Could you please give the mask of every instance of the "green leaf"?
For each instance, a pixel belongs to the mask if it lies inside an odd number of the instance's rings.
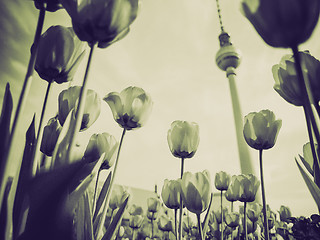
[[[122,218],[127,205],[128,203],[129,197],[129,195],[120,207],[116,214],[111,223],[108,227],[105,234],[101,240],[109,240],[113,239],[116,233],[117,233],[117,229],[118,229],[121,223]]]
[[[4,194],[4,198],[0,211],[0,240],[5,240],[6,238],[7,219],[8,213],[8,198],[11,187],[13,180],[12,176],[11,178],[10,176],[7,180],[6,186]]]
[[[95,222],[97,216],[105,199],[110,183],[112,174],[112,172],[110,172],[106,180],[105,181],[101,191],[99,195],[98,202],[97,200],[95,211],[93,217],[93,221]]]
[[[210,203],[209,204],[204,220],[202,225],[203,231],[203,233],[206,233],[207,231],[209,220],[209,216],[212,210],[213,206],[212,201],[213,203],[213,193],[211,193]]]
[[[298,162],[296,158],[295,159],[295,160],[297,164],[301,174],[309,190],[317,205],[320,212],[320,190],[319,188],[308,175]]]
[[[305,157],[303,157],[299,154],[300,159],[304,165],[305,167],[312,176],[314,176],[314,172],[312,167],[311,166],[304,158]]]
[[[20,232],[25,226],[24,217],[26,213],[29,204],[26,196],[27,192],[28,184],[32,177],[32,171],[34,160],[34,155],[36,139],[35,134],[35,114],[31,123],[26,133],[26,139],[23,157],[20,170],[18,182],[16,190],[16,193],[14,201],[13,212],[13,237],[14,239],[18,236]]]

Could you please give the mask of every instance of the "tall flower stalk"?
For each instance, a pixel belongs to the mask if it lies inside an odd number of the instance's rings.
[[[249,239],[248,238],[247,229],[247,204],[248,203],[244,202],[244,216],[243,221],[244,219],[243,226],[245,236],[245,240]]]
[[[263,215],[264,219],[263,223],[264,227],[265,240],[269,240],[269,229],[268,224],[266,204],[266,200],[264,184],[263,169],[262,155],[263,149],[259,150],[259,159],[260,173],[261,189],[262,193],[263,209]]]
[[[39,8],[39,13],[37,25],[33,44],[34,48],[29,59],[27,70],[25,77],[24,82],[20,95],[13,122],[12,126],[11,133],[8,140],[8,146],[7,150],[4,155],[3,166],[0,166],[0,206],[2,206],[2,203],[5,189],[8,176],[8,172],[10,168],[10,161],[9,161],[16,150],[14,144],[17,140],[18,136],[16,131],[17,127],[21,121],[21,112],[23,111],[26,101],[31,85],[35,62],[40,38],[46,13],[45,4],[43,3]],[[16,164],[17,172],[19,172],[21,164],[21,159]]]
[[[182,229],[183,213],[183,203],[181,193],[180,194],[180,202],[179,219],[179,239],[181,240],[182,238]],[[182,179],[184,171],[184,160],[186,159],[182,158],[181,159],[181,170],[180,179]]]

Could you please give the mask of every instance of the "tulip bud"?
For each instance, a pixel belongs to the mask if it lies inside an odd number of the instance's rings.
[[[156,220],[158,216],[158,212],[154,212],[148,211],[147,214],[147,218],[150,220]]]
[[[196,152],[199,144],[200,139],[199,136],[199,127],[197,123],[185,121],[174,121],[171,125],[171,129],[168,130],[167,139],[169,147],[173,155],[178,158],[192,158]]]
[[[281,205],[283,206],[280,206],[280,212],[279,210],[280,219],[281,221],[285,222],[289,221],[287,219],[291,217],[291,212],[289,208],[285,206]]]
[[[161,216],[158,221],[158,228],[163,231],[172,231],[173,229],[173,224],[171,220],[167,217],[163,216]]]
[[[132,205],[131,206],[129,210],[129,214],[132,215],[141,215],[143,214],[143,210],[142,207],[138,206],[134,204]]]
[[[222,222],[221,210],[220,208],[216,211],[214,211],[215,218],[218,224],[221,224]],[[224,220],[227,213],[228,213],[228,209],[227,208],[223,208],[223,218]]]
[[[36,8],[40,10],[41,9],[45,8],[45,10],[50,12],[54,12],[62,8],[62,6],[59,0],[34,0],[34,4]]]
[[[249,114],[245,117],[245,123],[243,131],[244,137],[248,145],[253,148],[257,150],[270,149],[275,145],[276,139],[282,124],[282,120],[276,120],[275,115],[272,111],[268,110],[263,110],[259,112],[253,112]]]
[[[126,36],[129,31],[130,25],[135,19],[137,15],[139,4],[139,0],[106,0],[82,2],[79,0],[61,0],[62,5],[64,6],[71,18],[73,27],[77,35],[82,41],[86,41],[91,45],[98,42],[98,47],[104,48]]]
[[[200,214],[205,211],[208,207],[210,200],[211,191],[210,176],[208,171],[204,171],[202,172],[198,172],[194,174],[187,172],[184,173],[182,179],[180,180],[181,194],[184,204],[189,211],[196,214]]]
[[[239,194],[240,184],[239,180],[238,180],[236,175],[233,175],[230,182],[227,190],[225,194],[226,199],[231,202],[234,202],[238,200],[239,198]]]
[[[89,160],[94,161],[100,158],[103,153],[105,153],[104,159],[100,169],[108,169],[114,164],[115,158],[115,154],[119,144],[118,143],[114,136],[111,135],[107,133],[104,133],[100,134],[93,134],[90,139],[84,154],[84,158],[91,159]]]
[[[227,190],[229,185],[230,180],[230,176],[225,172],[223,171],[219,171],[221,172],[216,173],[215,178],[215,185],[216,189],[220,191]]]
[[[281,0],[281,3],[277,0],[242,0],[242,10],[247,19],[249,20],[265,42],[273,47],[280,47],[289,48],[295,47],[304,42],[310,37],[315,27],[319,17],[320,2],[317,0]]]
[[[101,103],[100,98],[94,90],[88,89],[87,91],[84,111],[82,119],[81,128],[82,132],[88,128],[96,121],[100,114],[100,109]],[[58,118],[61,125],[63,125],[70,111],[78,105],[78,101],[81,87],[79,86],[74,86],[62,91],[59,95],[58,106],[59,104],[59,113]]]
[[[59,136],[62,129],[58,121],[57,116],[55,117],[50,119],[45,127],[44,127],[42,139],[40,149],[40,151],[48,156],[52,156],[54,150]]]
[[[253,222],[255,222],[259,220],[259,217],[261,213],[262,207],[259,203],[254,203],[252,202],[248,204],[247,213],[248,218]]]
[[[114,210],[114,209],[119,208],[130,195],[129,191],[124,186],[120,185],[114,185],[110,200],[109,205],[110,208]]]
[[[159,211],[160,207],[160,200],[158,198],[152,197],[147,199],[148,207],[148,211],[154,213]]]
[[[260,183],[257,178],[253,175],[252,174],[244,175],[246,174],[242,174],[237,177],[239,181],[240,185],[239,192],[239,201],[244,202],[251,202],[255,200],[255,197]]]
[[[142,215],[133,215],[130,217],[129,226],[132,228],[137,229],[141,227],[144,219]]]
[[[257,227],[257,223],[255,222],[253,222],[249,219],[248,218],[246,222],[247,224],[247,232],[248,234],[253,233],[256,231]],[[243,224],[241,224],[240,225],[240,231],[242,235],[244,235],[244,231]],[[242,223],[244,222],[244,220],[242,217]]]
[[[180,182],[177,180],[171,180],[165,179],[161,194],[161,195],[163,202],[168,208],[173,209],[179,209],[180,207]]]
[[[225,222],[227,225],[228,226],[232,228],[237,228],[235,227],[239,226],[240,216],[240,214],[236,212],[232,212],[228,214],[226,214],[225,218]]]
[[[131,130],[135,128],[139,128],[143,126],[147,120],[151,112],[152,107],[153,103],[150,96],[143,89],[136,87],[129,87],[124,89],[120,94],[116,92],[112,92],[105,96],[103,100],[107,102],[112,112],[115,121],[123,128],[127,130]]]
[[[72,81],[77,68],[83,57],[85,52],[84,45],[78,38],[73,31],[73,29],[61,26],[51,26],[45,33],[41,35],[35,63],[35,69],[41,78],[49,82],[53,82],[54,81],[60,84],[66,82]],[[31,50],[33,51],[33,46]]]

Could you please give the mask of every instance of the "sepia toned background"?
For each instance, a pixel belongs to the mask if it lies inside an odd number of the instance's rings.
[[[215,173],[222,170],[232,174],[240,174],[240,169],[229,87],[225,74],[215,65],[215,55],[219,48],[218,36],[220,32],[215,0],[143,0],[139,15],[131,27],[131,31],[124,39],[105,49],[99,49],[95,52],[89,77],[89,88],[94,89],[102,97],[113,90],[118,92],[129,86],[140,86],[151,95],[154,102],[153,111],[146,125],[140,129],[127,132],[120,158],[116,183],[153,191],[155,183],[161,191],[164,178],[175,179],[180,176],[180,161],[172,156],[167,145],[167,132],[173,120],[184,120],[197,122],[200,127],[200,144],[196,155],[185,163],[185,170],[195,172],[209,169],[213,183]],[[317,212],[317,208],[298,170],[294,158],[302,153],[302,147],[308,140],[302,109],[286,103],[273,89],[274,82],[271,69],[274,64],[278,63],[283,55],[291,52],[286,49],[275,49],[267,46],[239,10],[239,0],[219,0],[225,29],[231,36],[232,43],[242,52],[242,61],[237,71],[237,84],[243,116],[253,111],[259,111],[267,108],[273,111],[283,122],[275,147],[264,152],[264,169],[267,200],[273,210],[278,210],[281,205],[288,205],[295,216],[303,215],[308,216]],[[34,33],[38,11],[34,8],[33,1],[25,0],[1,0],[0,11],[0,98],[2,103],[5,85],[9,81],[13,95],[14,105],[16,106],[22,86]],[[24,116],[24,125],[19,126],[20,140],[17,144],[16,159],[22,155],[24,132],[31,121],[36,112],[37,124],[46,87],[46,83],[35,72]],[[103,102],[99,119],[92,127],[82,134],[79,142],[83,150],[92,133],[107,132],[119,139],[122,130],[114,121],[108,105]],[[71,26],[70,19],[64,9],[53,13],[47,13],[45,21],[44,31],[52,25]],[[309,50],[314,57],[320,58],[320,30],[319,23],[311,38],[301,46],[301,50]],[[48,110],[45,116],[45,121],[56,114],[58,93],[68,85],[54,85],[50,97]],[[86,61],[85,57],[74,79],[74,85],[81,85]],[[258,152],[250,149],[253,162],[258,174]]]

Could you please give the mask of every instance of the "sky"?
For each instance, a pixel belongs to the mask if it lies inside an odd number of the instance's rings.
[[[153,190],[156,183],[160,191],[165,179],[177,179],[180,175],[180,161],[171,154],[167,142],[167,132],[174,120],[184,120],[198,123],[200,128],[200,145],[194,157],[185,161],[185,171],[196,172],[207,169],[211,174],[213,192],[218,192],[214,188],[214,175],[220,171],[226,171],[231,175],[240,173],[240,168],[229,86],[225,74],[215,65],[215,56],[219,48],[218,36],[220,32],[215,0],[143,0],[141,9],[128,34],[125,38],[105,49],[95,49],[89,76],[88,87],[96,91],[102,98],[111,91],[119,92],[129,86],[139,86],[151,95],[154,103],[153,109],[147,124],[140,129],[126,132],[117,172],[116,183],[141,189]],[[282,119],[282,125],[275,147],[264,152],[264,173],[267,202],[275,212],[283,205],[289,206],[294,216],[308,216],[317,212],[317,208],[302,178],[294,160],[302,151],[302,147],[308,140],[304,117],[302,109],[289,104],[278,95],[273,89],[274,82],[271,70],[272,66],[278,63],[284,54],[291,54],[290,49],[279,49],[268,47],[240,11],[240,2],[233,0],[220,0],[222,19],[226,31],[230,34],[232,43],[241,51],[242,57],[241,63],[237,70],[237,78],[236,82],[243,116],[251,112],[266,109],[272,110],[278,119]],[[19,97],[29,56],[29,50],[32,43],[38,11],[34,7],[32,1],[1,1],[0,15],[2,22],[0,26],[1,63],[0,98],[2,102],[6,82],[10,83],[15,106]],[[35,112],[38,120],[46,87],[46,83],[35,72],[24,114],[24,120],[19,127],[20,140],[24,138],[24,133]],[[102,101],[100,118],[80,137],[84,149],[89,138],[93,133],[107,132],[120,139],[122,129],[117,125],[107,104]],[[70,19],[64,10],[46,14],[44,31],[52,25],[71,26]],[[320,59],[320,47],[318,39],[320,32],[319,23],[311,38],[300,46],[300,50],[309,50],[313,56]],[[54,85],[50,95],[45,121],[54,116],[57,110],[57,98],[60,91],[66,88],[65,85]],[[81,85],[87,58],[86,55],[75,77],[73,85]],[[258,177],[258,151],[249,149],[254,167]],[[20,141],[16,147],[22,151],[24,141]]]

